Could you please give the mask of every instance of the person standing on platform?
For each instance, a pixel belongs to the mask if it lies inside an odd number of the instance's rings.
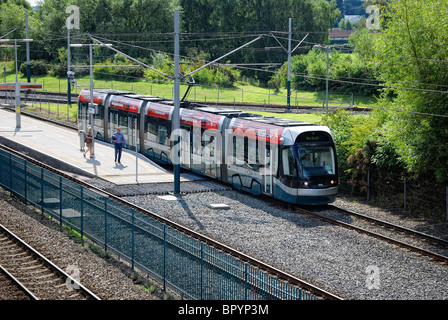
[[[117,132],[112,136],[112,142],[114,143],[115,149],[115,163],[117,163],[117,155],[118,157],[118,163],[122,164],[121,163],[122,148],[125,147],[126,147],[126,142],[124,136],[121,132],[121,128],[117,128]]]
[[[92,151],[93,143],[93,139],[92,128],[90,127],[87,132],[85,137],[85,141],[87,149],[86,150],[83,155],[85,159],[87,153],[90,152],[90,158],[93,158]]]

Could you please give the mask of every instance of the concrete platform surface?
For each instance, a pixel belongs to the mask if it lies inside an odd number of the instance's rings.
[[[63,164],[78,168],[81,172],[101,178],[119,185],[133,184],[174,182],[174,174],[161,167],[146,157],[129,150],[123,149],[121,164],[115,164],[114,159],[114,147],[110,144],[95,140],[93,159],[87,159],[83,157],[84,150],[80,150],[80,139],[76,131],[68,129],[29,117],[21,114],[21,128],[16,128],[16,114],[6,110],[0,110],[0,137],[7,139],[16,144],[32,149],[45,157],[51,158]],[[186,175],[181,175],[181,182],[192,181],[203,178],[190,173]]]

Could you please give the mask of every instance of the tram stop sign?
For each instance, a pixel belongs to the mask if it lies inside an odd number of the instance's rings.
[[[14,90],[15,92],[15,98],[16,120],[16,128],[20,128],[21,126],[20,111],[20,90],[31,89],[42,89],[43,85],[42,84],[32,83],[28,83],[15,82],[11,83],[0,83],[0,90]]]

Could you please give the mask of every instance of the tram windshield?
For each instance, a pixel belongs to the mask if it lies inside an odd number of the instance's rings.
[[[321,177],[336,174],[336,170],[334,150],[331,146],[318,145],[308,146],[300,146],[296,149],[298,162],[299,162],[299,174],[302,178]]]

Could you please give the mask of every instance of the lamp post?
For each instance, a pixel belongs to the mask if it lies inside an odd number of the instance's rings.
[[[94,107],[93,98],[93,92],[94,88],[93,79],[93,52],[92,47],[95,46],[105,46],[109,47],[113,45],[111,44],[70,44],[70,47],[89,47],[90,72],[90,103],[88,108],[89,118],[89,122],[91,123],[92,131],[92,136],[94,137],[95,130],[94,125],[94,119],[93,115],[95,111]],[[94,139],[92,141],[92,155],[96,154],[95,153],[94,148],[95,148]]]

